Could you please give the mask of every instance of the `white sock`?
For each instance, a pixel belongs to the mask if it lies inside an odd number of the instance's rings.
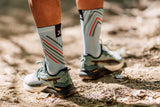
[[[44,53],[45,57],[46,67],[47,65],[47,70],[49,74],[54,75],[58,73],[58,71],[64,68],[65,68],[64,58],[63,51],[63,46],[61,34],[61,24],[58,25],[52,26],[51,26],[40,28],[38,28],[38,32],[40,37],[40,39]]]
[[[101,26],[103,15],[103,9],[96,9],[92,10],[80,10],[79,13],[80,11],[81,24],[83,35],[84,52],[83,54],[89,54],[95,57],[98,57],[100,55],[101,51],[101,47],[99,41],[100,36],[101,32]]]

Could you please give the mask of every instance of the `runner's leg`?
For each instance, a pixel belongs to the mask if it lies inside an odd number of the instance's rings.
[[[63,53],[63,47],[61,33],[61,9],[60,0],[28,0],[35,22],[40,38],[40,39],[45,56],[45,60],[47,67],[47,71],[52,75],[56,74],[58,71],[64,68],[65,68],[64,58]]]

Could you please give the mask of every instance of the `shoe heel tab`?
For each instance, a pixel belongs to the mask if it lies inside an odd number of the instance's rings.
[[[66,72],[69,72],[71,69],[72,68],[68,68],[68,66]]]

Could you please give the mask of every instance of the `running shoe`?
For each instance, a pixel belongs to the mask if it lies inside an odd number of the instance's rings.
[[[68,71],[70,70],[67,67],[61,70],[55,75],[50,75],[47,71],[45,61],[43,61],[43,67],[39,68],[37,71],[37,72],[27,75],[24,79],[24,87],[27,91],[34,92],[46,92],[52,94],[53,94],[57,97],[64,98],[69,96],[75,93],[76,91],[76,89],[73,84],[70,76]]]
[[[81,62],[81,69],[79,75],[82,79],[98,79],[100,77],[105,76],[103,75],[109,72],[107,71],[115,71],[119,70],[124,66],[124,62],[122,56],[116,51],[107,50],[102,47],[102,44],[101,46],[101,50],[102,50],[100,55],[99,57],[95,57],[89,54],[85,55],[82,55]]]

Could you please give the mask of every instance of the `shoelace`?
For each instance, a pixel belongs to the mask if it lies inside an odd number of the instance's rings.
[[[111,40],[105,41],[103,44],[102,40],[100,40],[103,47],[104,46],[108,49],[106,50],[113,51],[110,47],[111,46],[113,42]],[[117,52],[121,55],[125,53],[125,48],[121,48],[121,49],[115,51]]]
[[[110,40],[108,40],[104,42],[101,40],[100,39],[100,43],[101,43],[103,47],[104,45],[107,49],[108,50],[112,51],[113,50],[109,47],[111,46],[113,42]]]
[[[42,69],[46,69],[45,61],[44,60],[38,61],[37,60],[36,64],[44,63],[42,64],[44,65],[37,70],[37,76],[39,80],[40,78],[38,74],[44,70]]]
[[[40,79],[39,74],[41,72],[44,70],[46,70],[46,62],[43,60],[39,61],[37,61],[36,64],[44,63],[43,64],[43,66],[37,70],[37,75],[38,79]],[[55,79],[51,79],[50,81],[54,81],[55,82],[59,79],[61,78],[53,78]],[[68,68],[70,69],[67,69],[67,73],[68,72],[72,69]]]
[[[39,61],[36,61],[36,64],[45,63],[45,61],[43,60]]]
[[[113,51],[112,50],[109,46],[113,45],[112,44],[112,41],[110,40],[103,42],[100,38],[100,44],[103,44],[101,45],[107,48],[107,50]],[[85,61],[84,60],[83,54],[80,59],[81,62]],[[102,48],[103,48],[104,47],[102,47]]]
[[[111,46],[113,42],[110,40],[108,40],[104,42],[100,39],[100,44],[103,44],[101,45],[107,48],[107,50],[112,51],[114,51],[109,47]],[[117,52],[122,55],[123,54],[125,53],[125,48],[122,48],[116,51]],[[82,62],[84,61],[84,57],[83,56],[85,55],[82,55],[80,59],[81,63]],[[103,47],[102,46],[102,48],[103,48]]]
[[[43,64],[43,66],[37,70],[37,75],[38,79],[41,79],[39,75],[41,71],[42,73],[45,69],[46,71],[46,62],[43,60],[39,61],[37,61],[36,64],[44,63]],[[55,78],[53,79],[47,79],[47,81],[54,81],[54,83],[56,83],[58,79],[61,79],[59,78]],[[43,78],[43,80],[44,80],[44,79]]]

